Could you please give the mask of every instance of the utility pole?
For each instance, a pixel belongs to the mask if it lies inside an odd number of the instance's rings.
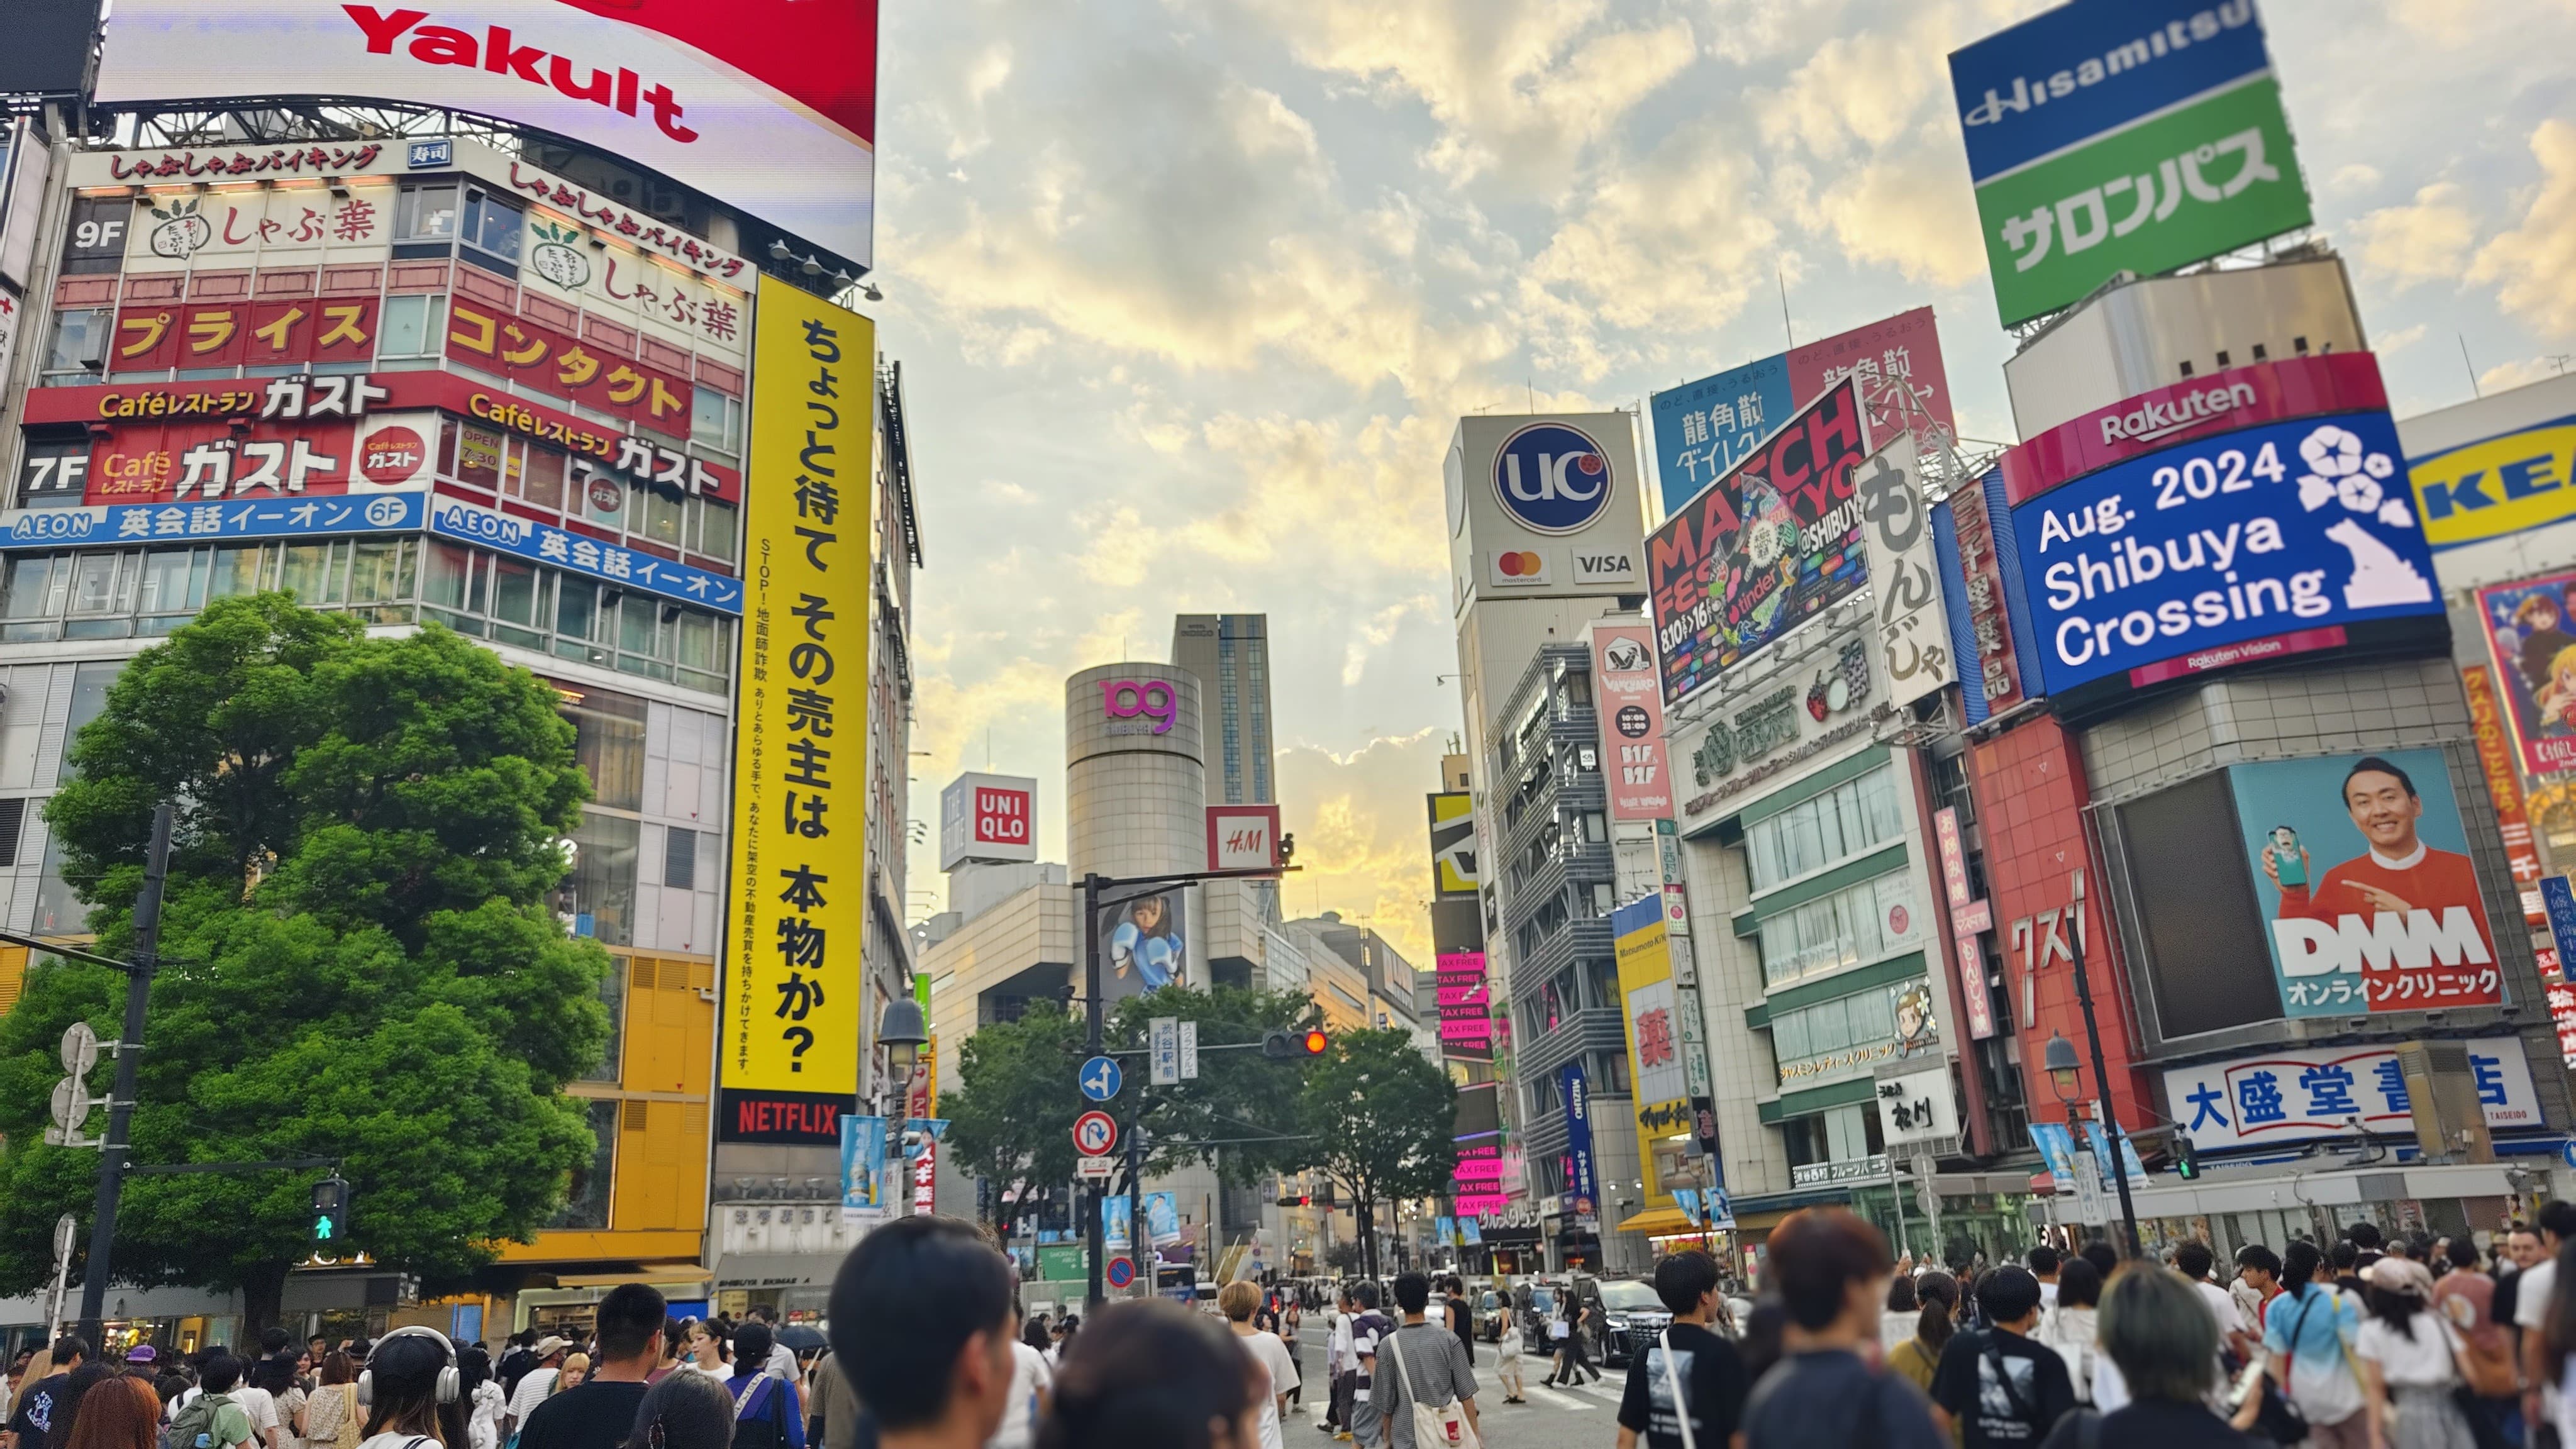
[[[2106,1169],[2116,1184],[2125,1230],[2124,1257],[2134,1258],[2141,1254],[2136,1215],[2129,1180],[2125,1170],[2124,1139],[2089,984],[2085,960],[2084,899],[2084,873],[2079,870],[2073,874],[2073,905],[2076,916],[2070,942],[2074,983],[2088,1042],[2111,1160]],[[2104,912],[2107,926],[2110,913]]]
[[[1096,873],[1086,873],[1081,884],[1083,903],[1081,922],[1088,1053],[1096,1058],[1103,1049],[1104,1014],[1096,916],[1103,877]],[[1087,1309],[1095,1313],[1104,1301],[1105,1239],[1103,1220],[1105,1188],[1095,1180],[1086,1195],[1085,1228],[1087,1251]]]
[[[116,1052],[116,1067],[97,1185],[91,1243],[84,1270],[80,1336],[99,1353],[119,1201],[127,1164],[150,985],[157,966],[157,950],[173,822],[173,806],[165,801],[155,808],[144,879],[135,905],[135,950],[128,971],[124,1021]]]

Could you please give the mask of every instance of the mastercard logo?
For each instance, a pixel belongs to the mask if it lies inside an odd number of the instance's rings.
[[[1541,555],[1526,551],[1501,552],[1496,561],[1497,570],[1503,577],[1536,578],[1544,572],[1544,561]]]

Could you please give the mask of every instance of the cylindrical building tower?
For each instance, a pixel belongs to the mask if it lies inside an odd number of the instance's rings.
[[[1070,677],[1067,687],[1067,822],[1070,871],[1075,882],[1090,872],[1116,877],[1147,876],[1204,869],[1206,788],[1199,686],[1190,671],[1165,664],[1134,662],[1091,667]]]

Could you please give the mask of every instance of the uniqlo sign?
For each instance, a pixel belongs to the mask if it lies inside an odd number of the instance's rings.
[[[318,96],[379,98],[477,113],[549,131],[667,176],[864,266],[872,262],[877,0],[432,0],[410,6],[317,0],[270,0],[258,6],[208,5],[202,0],[118,0],[97,77],[98,99],[115,102]]]
[[[962,775],[942,792],[940,870],[951,870],[963,862],[1023,862],[1036,860],[1034,797],[1037,783],[1034,778],[972,773]]]

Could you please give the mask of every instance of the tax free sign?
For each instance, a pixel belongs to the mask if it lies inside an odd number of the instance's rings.
[[[2253,0],[2075,0],[1950,55],[1954,88],[2002,323],[2008,326],[2068,305],[2119,272],[2159,274],[2304,225],[2312,219]]]

